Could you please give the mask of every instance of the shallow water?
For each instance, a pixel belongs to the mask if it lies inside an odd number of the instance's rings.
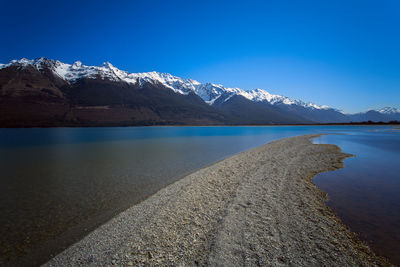
[[[313,143],[326,143],[339,145],[344,152],[356,155],[344,161],[345,168],[334,171],[322,173],[316,176],[313,182],[330,196],[327,203],[349,228],[357,233],[364,240],[379,254],[388,257],[393,263],[400,264],[400,144],[400,131],[363,131],[361,132],[351,132],[347,135],[328,135],[315,139]]]
[[[116,127],[92,128],[0,129],[0,213],[0,262],[7,263],[16,259],[18,264],[27,265],[36,265],[45,261],[121,211],[142,200],[188,173],[234,154],[281,138],[311,133],[367,132],[371,130],[391,129],[390,127],[340,126],[268,126],[266,127]],[[345,152],[353,152],[344,147]],[[389,140],[388,149],[392,147]]]

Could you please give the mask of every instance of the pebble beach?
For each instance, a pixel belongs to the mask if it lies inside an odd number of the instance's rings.
[[[347,228],[341,222],[325,204],[327,196],[312,183],[313,176],[321,172],[334,170],[343,167],[343,160],[351,155],[344,153],[335,145],[320,145],[312,144],[311,140],[319,135],[304,135],[279,140],[238,154],[201,169],[162,189],[144,201],[131,207],[97,229],[81,240],[47,262],[44,266],[158,266],[339,266],[391,266],[387,260],[377,256]]]

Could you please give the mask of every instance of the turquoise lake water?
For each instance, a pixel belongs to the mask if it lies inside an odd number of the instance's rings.
[[[356,154],[361,153],[356,146],[368,146],[372,139],[380,145],[371,147],[390,154],[373,159],[376,165],[387,164],[385,173],[391,173],[397,166],[399,151],[394,142],[399,144],[398,134],[386,131],[393,127],[381,126],[293,126],[239,127],[128,127],[0,129],[0,213],[0,262],[7,263],[15,261],[23,265],[36,265],[48,259],[115,215],[132,205],[139,202],[174,181],[195,170],[242,151],[279,139],[292,136],[313,133],[345,133],[349,135],[329,135],[318,141],[339,144],[345,152]],[[339,171],[321,174],[332,174],[331,178],[317,178],[319,186],[330,195],[331,199],[328,203],[339,215],[346,216],[335,199],[336,186],[344,179],[337,178]],[[375,178],[366,179],[355,170],[352,174],[352,179],[361,179],[363,184],[372,184]],[[383,199],[390,198],[382,188],[374,191],[374,199],[383,194]],[[389,178],[396,186],[400,185],[398,172]],[[353,205],[356,209],[366,196],[361,194]],[[352,158],[345,161],[346,169],[353,165]],[[393,186],[386,186],[390,190],[400,193],[400,188]],[[389,175],[380,175],[380,181],[388,179]],[[358,142],[350,138],[354,136],[358,136]],[[354,184],[345,183],[348,187],[353,188]],[[394,139],[386,139],[390,134]],[[337,197],[343,200],[343,194]],[[365,158],[360,156],[356,160]],[[368,154],[373,152],[363,151]]]

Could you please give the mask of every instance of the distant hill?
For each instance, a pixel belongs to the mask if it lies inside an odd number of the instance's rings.
[[[400,121],[400,110],[392,108],[387,107],[379,110],[370,110],[366,112],[348,115],[348,117],[351,121],[355,122],[364,121],[371,121],[376,122],[383,121],[381,122],[396,121]]]
[[[339,123],[354,121],[383,121],[400,120],[400,110],[391,108],[350,115],[346,115],[335,109],[271,94],[261,89],[247,91],[237,88],[225,88],[224,86],[210,83],[203,84],[191,79],[182,79],[166,73],[151,72],[145,73],[129,73],[118,69],[106,62],[101,66],[87,66],[78,61],[71,65],[44,58],[14,60],[7,64],[0,64],[0,127],[64,126],[137,125],[199,125],[284,124]]]

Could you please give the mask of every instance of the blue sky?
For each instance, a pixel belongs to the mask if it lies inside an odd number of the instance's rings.
[[[6,63],[15,58],[36,58],[42,56],[70,63],[80,59],[85,65],[98,65],[105,61],[109,61],[118,68],[132,72],[161,71],[185,78],[191,78],[204,82],[208,81],[245,89],[263,88],[271,92],[338,108],[346,112],[355,112],[387,106],[400,108],[400,0],[362,1],[284,1],[216,1],[157,1],[153,0],[135,1],[20,1],[0,0],[0,32],[2,39],[0,43],[0,63]]]

